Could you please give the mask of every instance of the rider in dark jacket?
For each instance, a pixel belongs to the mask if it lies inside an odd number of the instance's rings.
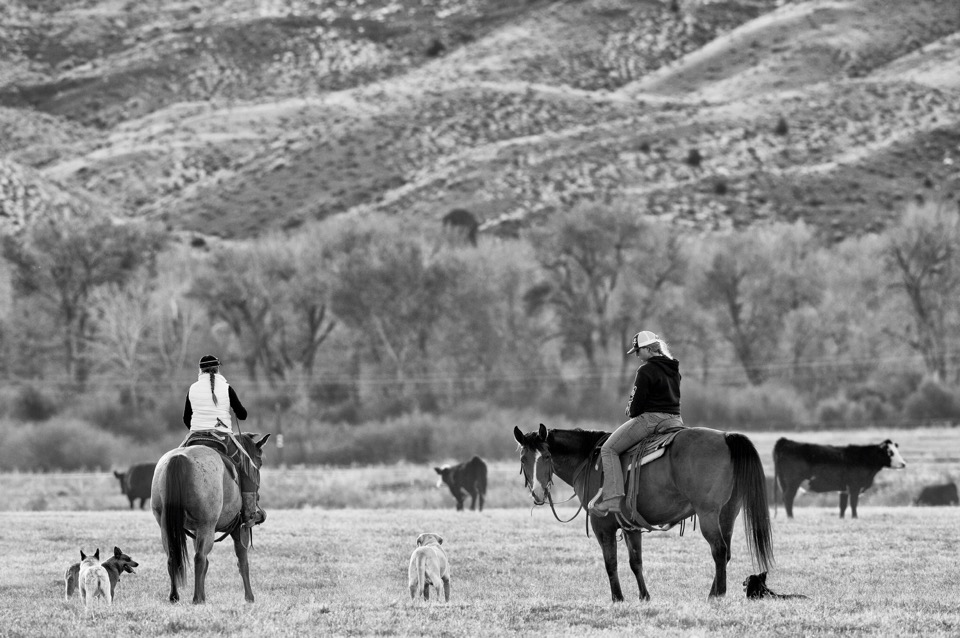
[[[589,511],[599,516],[620,512],[620,502],[624,495],[624,483],[619,455],[656,430],[658,426],[666,421],[682,424],[680,413],[680,381],[679,362],[671,356],[665,342],[653,332],[641,331],[634,336],[633,346],[626,354],[635,353],[643,362],[637,371],[633,388],[625,411],[629,419],[615,430],[601,447],[600,455],[603,468],[603,485],[601,489],[588,505]]]

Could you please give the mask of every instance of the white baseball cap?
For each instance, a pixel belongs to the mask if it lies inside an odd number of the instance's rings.
[[[640,331],[633,337],[633,347],[627,351],[627,355],[637,351],[641,348],[659,342],[660,338],[654,333],[650,331]]]

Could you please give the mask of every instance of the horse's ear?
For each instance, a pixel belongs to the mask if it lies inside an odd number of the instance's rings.
[[[99,548],[97,548],[93,557],[97,560],[99,560]]]
[[[520,445],[524,445],[524,437],[522,431],[516,425],[514,429],[514,434],[515,438]]]
[[[86,556],[82,549],[80,550],[81,560],[81,561],[86,559]]]
[[[262,449],[263,446],[271,436],[271,433],[268,433],[265,435],[257,442],[255,444],[258,449]]]
[[[547,437],[547,429],[545,425],[541,423],[539,426],[539,437],[544,441],[546,441]]]

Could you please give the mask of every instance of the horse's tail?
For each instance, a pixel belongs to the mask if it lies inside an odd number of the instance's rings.
[[[777,461],[776,453],[774,453],[774,475],[773,479],[774,483],[773,491],[774,507],[774,514],[776,518],[778,511],[779,494],[777,493],[782,490],[780,490],[778,466],[779,465]]]
[[[728,433],[725,438],[730,451],[734,467],[734,493],[741,498],[747,535],[747,544],[756,563],[762,572],[769,570],[773,565],[772,533],[767,501],[765,478],[761,461],[754,445],[746,436],[736,433]]]
[[[167,539],[168,563],[172,577],[176,578],[178,584],[182,583],[186,575],[186,560],[187,552],[185,526],[185,515],[183,503],[183,487],[189,467],[188,460],[181,455],[174,455],[169,460],[166,471],[161,518],[161,523]]]

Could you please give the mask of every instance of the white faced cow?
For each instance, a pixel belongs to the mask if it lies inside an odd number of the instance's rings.
[[[775,486],[782,489],[787,516],[793,518],[793,502],[798,489],[803,481],[809,481],[809,490],[815,492],[840,491],[840,518],[844,517],[849,497],[852,517],[857,519],[857,506],[859,495],[872,485],[875,475],[883,468],[901,469],[907,466],[899,452],[897,444],[888,439],[877,445],[863,445],[833,446],[798,442],[782,438],[774,445]]]

